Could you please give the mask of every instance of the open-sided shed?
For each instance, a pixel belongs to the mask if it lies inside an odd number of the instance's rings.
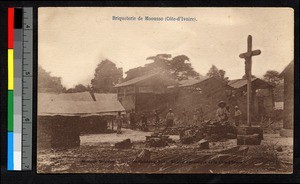
[[[274,110],[274,97],[273,90],[274,86],[271,85],[265,81],[258,78],[252,78],[252,83],[251,81],[252,89],[251,111],[252,115],[253,114],[252,118],[254,118],[254,120],[260,121],[262,116],[266,116],[269,113]],[[233,97],[232,99],[231,97],[231,104],[239,106],[239,107],[242,112],[242,117],[246,119],[247,111],[247,80],[245,79],[235,79],[237,80],[232,80],[227,84],[234,88]]]
[[[116,94],[92,94],[88,92],[84,92],[82,93],[64,93],[60,94],[46,93],[38,93],[38,148],[51,147],[53,148],[78,146],[80,144],[79,135],[82,133],[99,133],[104,132],[107,128],[107,121],[109,117],[114,116],[119,112],[125,112],[125,110],[118,100]]]
[[[176,84],[178,83],[167,74],[161,73],[150,73],[152,74],[147,74],[124,82],[115,86],[118,92],[118,98],[121,103],[128,112],[133,109],[137,112],[141,112],[146,110],[152,110],[163,104],[167,104],[170,99],[172,95],[168,93],[167,86]]]

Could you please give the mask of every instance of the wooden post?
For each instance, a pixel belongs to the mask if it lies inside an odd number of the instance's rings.
[[[251,86],[252,78],[252,56],[260,55],[261,51],[260,50],[256,50],[252,51],[252,37],[253,36],[249,35],[247,41],[247,52],[239,55],[240,58],[244,58],[245,60],[245,72],[247,79],[247,123],[250,127],[251,125],[251,103],[252,97],[251,99],[252,90]]]
[[[252,57],[248,57],[246,60],[247,63],[248,61],[248,67],[247,86],[247,123],[250,127],[251,125],[251,97],[252,91],[251,87],[252,73]],[[251,35],[249,35],[247,41],[247,52],[251,52],[252,50],[252,39]]]
[[[134,87],[134,111],[136,114],[138,109],[137,106],[137,96],[139,92],[138,90],[139,90],[137,86],[135,84]]]

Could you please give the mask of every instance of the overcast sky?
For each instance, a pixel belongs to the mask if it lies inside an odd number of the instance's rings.
[[[226,75],[231,79],[241,78],[244,74],[244,61],[237,56],[247,50],[247,37],[250,33],[253,37],[253,49],[260,49],[262,54],[253,58],[253,75],[260,77],[268,70],[276,70],[281,72],[284,68],[293,58],[294,51],[293,38],[293,10],[285,8],[158,8],[39,8],[38,21],[38,63],[53,75],[62,78],[62,83],[68,88],[80,83],[88,84],[93,77],[94,71],[97,65],[101,60],[106,58],[116,63],[117,67],[122,67],[124,72],[134,67],[142,66],[152,61],[146,61],[147,57],[162,53],[167,53],[173,56],[184,54],[188,56],[195,70],[204,76],[213,64],[226,71]],[[111,16],[142,16],[161,17],[172,16],[195,17],[198,21],[190,22],[113,21]]]

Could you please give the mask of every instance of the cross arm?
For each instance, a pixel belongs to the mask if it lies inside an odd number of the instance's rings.
[[[238,56],[241,58],[248,58],[253,56],[260,55],[261,54],[261,50],[254,50],[254,51],[243,53]]]

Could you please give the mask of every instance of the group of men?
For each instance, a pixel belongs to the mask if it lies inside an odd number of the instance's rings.
[[[132,109],[129,115],[129,118],[131,129],[135,130],[137,127],[137,121],[136,114],[134,110],[135,109]],[[141,130],[144,131],[148,131],[148,127],[147,123],[148,121],[147,117],[145,113],[142,113],[140,120],[141,120]]]
[[[223,101],[220,101],[218,104],[218,108],[216,114],[217,119],[221,122],[227,122],[229,120],[230,116],[230,107],[226,105],[227,104]],[[239,126],[240,121],[242,113],[241,112],[238,107],[239,106],[235,106],[234,117],[235,125],[238,126]]]
[[[216,116],[219,121],[222,122],[226,122],[229,120],[230,116],[230,109],[223,100],[218,103],[218,108],[216,112]],[[193,117],[193,124],[197,124],[199,122],[204,122],[204,113],[202,108],[199,108],[194,110]],[[174,122],[175,116],[172,110],[173,109],[169,109],[165,119],[166,121],[166,127],[164,130],[174,125]],[[129,119],[131,128],[133,130],[137,129],[137,120],[135,111],[132,109],[129,115]],[[148,121],[147,117],[145,113],[142,113],[141,118],[140,116],[141,128],[139,128],[143,131],[148,131]],[[239,106],[235,106],[234,116],[235,126],[239,126],[241,114],[242,114],[238,107]],[[116,117],[117,127],[117,134],[121,133],[122,122],[124,121],[124,117],[121,116],[121,112],[119,112],[117,118]],[[155,125],[157,129],[159,126],[160,118],[158,110],[154,110],[154,114]],[[182,116],[183,123],[186,124],[189,120],[186,109],[183,109]]]
[[[189,119],[188,113],[184,108],[181,116],[182,122],[183,124],[187,124],[187,122],[191,121],[194,125],[198,125],[200,123],[204,122],[204,112],[202,107],[198,108],[193,111],[192,120],[192,122],[190,117]],[[216,118],[221,122],[225,122],[229,120],[230,116],[230,107],[226,105],[227,104],[223,101],[218,102],[218,106],[216,114]],[[239,106],[235,106],[234,117],[235,125],[238,126],[239,126],[242,113],[241,112],[238,107]]]
[[[135,111],[132,109],[131,113],[129,114],[129,118],[131,129],[135,130],[137,127],[137,120]],[[140,120],[141,124],[141,128],[139,128],[143,131],[148,131],[148,121],[147,117],[145,113],[142,113]],[[166,116],[167,127],[169,127],[173,126],[174,120],[174,112],[173,114],[172,109],[169,109],[169,111]],[[155,126],[158,128],[160,120],[160,118],[158,110],[154,110],[154,114]]]
[[[204,121],[204,112],[202,107],[198,108],[193,111],[192,117],[192,121],[194,125],[198,125],[196,124],[200,123]],[[189,113],[190,112],[187,112],[185,108],[184,108],[182,112],[182,114],[181,118],[182,124],[188,125],[186,124],[191,121],[191,119]]]

